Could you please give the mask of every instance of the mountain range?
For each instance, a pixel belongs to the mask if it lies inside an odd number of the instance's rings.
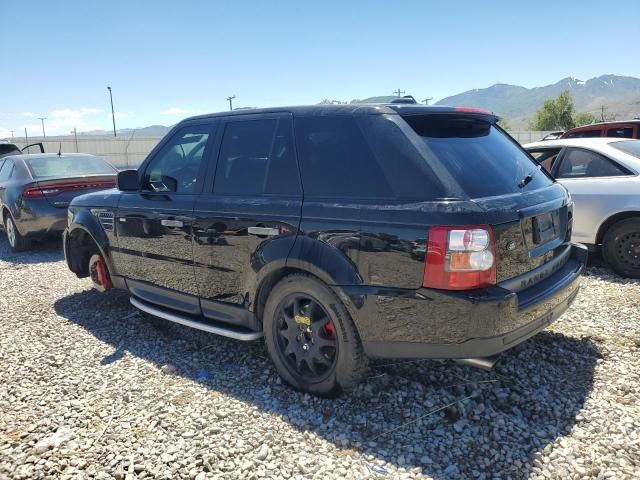
[[[576,112],[588,112],[600,119],[603,113],[607,120],[632,118],[640,114],[640,79],[626,76],[603,75],[585,81],[570,77],[564,78],[553,84],[541,87],[527,88],[521,86],[499,83],[486,88],[471,90],[439,100],[436,105],[463,106],[482,108],[492,111],[506,118],[513,127],[520,128],[526,127],[536,112],[543,104],[545,100],[558,97],[562,91],[568,90],[572,95]]]
[[[471,90],[444,98],[434,104],[439,105],[475,107],[489,110],[505,118],[513,129],[527,129],[536,112],[543,104],[545,100],[557,98],[561,92],[568,90],[572,95],[576,112],[591,112],[596,118],[601,119],[603,115],[608,120],[632,118],[640,115],[640,79],[627,76],[620,76],[609,74],[586,80],[569,77],[564,78],[553,84],[532,88],[502,83],[498,83],[486,88]],[[397,97],[391,96],[378,96],[359,100],[352,100],[351,103],[386,103]]]
[[[540,87],[528,88],[521,86],[502,83],[498,83],[486,88],[474,89],[444,98],[435,103],[436,105],[463,106],[487,109],[505,118],[511,129],[527,129],[536,112],[543,104],[545,100],[557,98],[561,92],[568,90],[572,95],[576,112],[589,112],[599,119],[603,116],[607,120],[621,120],[640,116],[640,78],[607,74],[584,81],[571,77],[564,78],[555,83]],[[154,125],[142,128],[117,130],[119,136],[160,136],[166,134],[170,128],[162,125]],[[397,97],[391,96],[377,96],[364,99],[353,100],[349,103],[387,103]],[[99,130],[82,134],[111,135],[109,131]],[[337,100],[325,99],[320,103],[345,103]]]

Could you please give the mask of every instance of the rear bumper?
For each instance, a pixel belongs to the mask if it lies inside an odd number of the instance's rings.
[[[344,289],[356,306],[355,318],[367,355],[379,358],[446,358],[457,359],[492,356],[511,348],[529,338],[545,328],[563,314],[576,297],[587,258],[587,248],[577,244],[569,246],[568,260],[551,274],[531,287],[516,292],[499,286],[472,292],[448,292],[425,289],[414,290],[384,289],[373,287],[361,287],[357,289]]]
[[[17,226],[21,234],[28,238],[37,238],[62,234],[67,225],[67,209],[54,207],[45,200],[34,200],[24,201],[19,213],[15,218]]]

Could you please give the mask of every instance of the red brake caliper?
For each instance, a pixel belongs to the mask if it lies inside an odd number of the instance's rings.
[[[106,265],[103,258],[102,257],[96,262],[95,266],[99,284],[106,290],[110,290],[113,286],[108,273]]]
[[[336,333],[335,328],[332,322],[330,321],[325,324],[323,328],[325,333],[328,337],[328,338],[332,340],[336,338]]]

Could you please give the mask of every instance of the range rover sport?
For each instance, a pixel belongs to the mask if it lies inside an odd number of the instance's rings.
[[[586,248],[570,242],[573,204],[564,187],[554,182],[513,139],[496,125],[498,117],[478,109],[392,104],[294,107],[236,111],[193,117],[178,123],[136,170],[118,172],[117,188],[76,197],[70,205],[68,226],[64,235],[64,252],[69,267],[78,277],[91,277],[99,290],[115,287],[129,291],[133,306],[155,316],[239,340],[264,339],[272,361],[285,382],[298,389],[329,397],[351,389],[364,377],[368,358],[447,358],[491,366],[497,355],[536,334],[561,315],[575,298],[586,259]]]

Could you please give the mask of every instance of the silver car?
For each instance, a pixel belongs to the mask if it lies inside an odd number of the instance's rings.
[[[604,260],[620,275],[640,279],[640,176],[640,141],[621,138],[581,138],[575,139],[551,140],[527,144],[523,147],[554,177],[568,189],[575,203],[572,240],[588,245],[591,251],[601,250]]]

